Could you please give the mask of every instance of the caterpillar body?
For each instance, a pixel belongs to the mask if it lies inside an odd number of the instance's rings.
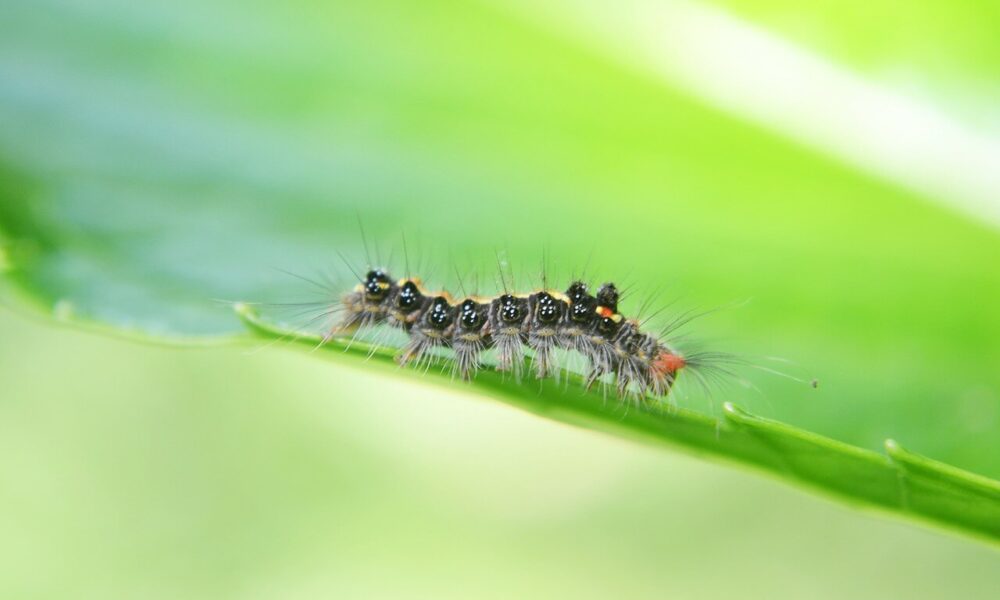
[[[455,375],[468,381],[483,365],[483,353],[492,349],[496,354],[496,368],[519,378],[529,349],[535,377],[544,378],[558,375],[555,358],[556,348],[579,353],[588,363],[586,382],[588,389],[607,375],[612,379],[619,397],[630,395],[663,397],[668,395],[681,370],[691,363],[657,336],[643,332],[639,320],[627,318],[619,312],[620,291],[613,283],[604,283],[594,295],[583,281],[574,281],[563,291],[541,289],[525,294],[507,292],[491,297],[472,296],[456,299],[446,292],[433,292],[426,289],[419,278],[393,279],[385,269],[372,269],[340,300],[341,319],[328,333],[328,337],[349,334],[364,328],[386,325],[404,332],[409,338],[397,357],[399,365],[419,364],[438,348],[450,349],[454,354]]]

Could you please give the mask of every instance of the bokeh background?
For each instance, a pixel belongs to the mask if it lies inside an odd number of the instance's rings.
[[[607,597],[994,597],[1000,585],[995,548],[846,508],[759,476],[544,421],[482,399],[472,389],[447,391],[272,346],[222,344],[243,330],[223,300],[297,300],[310,290],[280,269],[309,276],[339,270],[336,252],[365,263],[357,222],[363,220],[370,242],[399,268],[402,234],[433,282],[454,287],[453,270],[490,282],[498,250],[530,285],[544,251],[556,281],[588,265],[595,278],[632,283],[634,310],[646,294],[682,309],[731,305],[690,329],[705,344],[751,356],[789,359],[783,369],[820,382],[818,388],[753,370],[743,374],[753,385],[679,396],[680,405],[712,414],[728,399],[765,416],[873,450],[891,436],[909,449],[987,476],[1000,477],[1000,76],[999,10],[990,3],[597,2],[231,2],[79,0],[5,0],[0,6],[0,266],[5,276],[0,348],[0,597],[22,598]],[[89,323],[132,337],[221,343],[212,348],[170,348],[51,326],[55,320]]]

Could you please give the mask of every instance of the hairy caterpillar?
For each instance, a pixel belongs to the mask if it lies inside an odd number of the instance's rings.
[[[620,292],[613,283],[605,283],[592,295],[586,282],[575,280],[563,291],[542,289],[529,293],[503,293],[492,297],[472,296],[455,299],[447,292],[433,292],[426,289],[419,278],[411,277],[396,280],[383,268],[368,270],[340,301],[340,320],[327,332],[329,337],[354,333],[366,328],[385,325],[406,333],[408,340],[396,359],[402,365],[419,364],[438,348],[448,348],[454,353],[454,371],[458,377],[468,380],[483,366],[482,355],[488,350],[496,350],[496,368],[520,378],[526,350],[530,350],[535,377],[546,378],[555,374],[554,350],[559,349],[580,353],[588,363],[587,388],[606,375],[613,378],[618,395],[667,396],[680,372],[690,362],[665,342],[641,330],[641,323],[619,313]]]

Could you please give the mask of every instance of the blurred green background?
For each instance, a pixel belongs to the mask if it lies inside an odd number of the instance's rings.
[[[58,319],[103,323],[128,333],[185,340],[233,336],[243,328],[222,300],[297,300],[309,291],[276,269],[309,275],[338,267],[335,251],[364,262],[356,218],[397,267],[402,232],[436,284],[455,286],[450,267],[489,279],[500,248],[528,283],[546,251],[558,282],[588,261],[594,277],[632,283],[634,311],[646,293],[684,309],[751,301],[698,323],[691,332],[713,348],[793,360],[788,370],[820,381],[819,389],[750,371],[751,388],[679,395],[680,405],[713,414],[729,399],[767,417],[873,450],[890,436],[916,452],[992,477],[1000,477],[1000,218],[1000,76],[996,7],[989,3],[597,2],[180,2],[97,0],[6,0],[0,4],[0,259],[12,307],[27,299]],[[182,352],[46,328],[5,311],[2,326],[0,595],[4,597],[604,597],[610,594],[777,597],[988,597],[1000,587],[995,551],[967,542],[850,512],[756,477],[551,424],[463,394],[440,391],[269,348],[249,354],[237,347]]]
[[[995,548],[852,510],[745,472],[544,421],[488,401],[343,368],[276,348],[249,352],[232,349],[183,350],[143,346],[45,327],[1,312],[0,369],[4,391],[0,412],[0,595],[6,598],[508,598],[512,597],[881,598],[993,598],[1000,582]]]

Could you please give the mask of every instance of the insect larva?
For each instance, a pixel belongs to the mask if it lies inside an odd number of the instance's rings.
[[[526,349],[530,350],[535,377],[546,378],[557,374],[554,353],[557,348],[580,353],[589,363],[588,388],[605,375],[613,376],[619,396],[630,394],[664,396],[668,394],[679,371],[688,364],[681,355],[659,339],[642,331],[638,321],[624,317],[618,310],[620,294],[613,283],[605,283],[594,296],[583,281],[573,281],[564,292],[544,289],[527,294],[504,293],[494,297],[471,296],[455,301],[447,292],[432,293],[424,289],[419,279],[410,277],[395,282],[382,268],[367,271],[362,281],[342,298],[343,317],[333,330],[335,335],[356,332],[359,328],[387,324],[406,333],[409,339],[396,360],[402,365],[421,365],[437,348],[448,348],[455,353],[454,372],[463,379],[471,379],[482,366],[482,353],[491,349],[496,351],[497,369],[519,376]]]

